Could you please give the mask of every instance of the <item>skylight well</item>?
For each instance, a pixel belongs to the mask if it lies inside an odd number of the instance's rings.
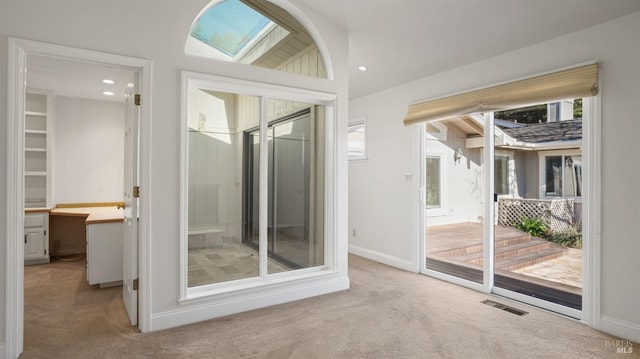
[[[286,10],[269,1],[261,0],[211,0],[210,4],[195,19],[187,36],[184,52],[189,55],[255,66],[320,78],[328,78],[321,52],[305,26]]]
[[[239,0],[225,0],[212,7],[204,13],[197,21],[192,31],[191,36],[200,41],[214,48],[231,58],[235,58],[249,47],[269,28],[275,25],[272,21],[243,3]]]

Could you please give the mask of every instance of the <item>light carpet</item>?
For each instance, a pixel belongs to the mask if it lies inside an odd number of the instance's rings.
[[[349,256],[349,267],[352,286],[349,290],[163,331],[143,334],[129,327],[121,298],[121,287],[101,289],[88,285],[85,279],[84,259],[25,267],[25,349],[22,358],[327,358],[638,358],[640,346],[630,342],[633,354],[616,354],[616,338],[564,317],[460,287],[422,275],[399,270],[355,256]],[[480,303],[486,299],[491,299],[530,312],[523,317]]]

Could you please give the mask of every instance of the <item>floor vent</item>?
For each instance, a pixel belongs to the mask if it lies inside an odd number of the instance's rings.
[[[483,300],[482,303],[502,310],[521,316],[528,314],[528,312],[511,307],[491,300]]]

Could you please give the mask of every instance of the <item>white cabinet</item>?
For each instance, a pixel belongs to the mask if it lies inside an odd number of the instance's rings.
[[[123,222],[111,222],[103,223],[87,224],[86,228],[87,234],[87,279],[90,285],[98,284],[102,287],[120,285],[123,279]]]
[[[49,217],[48,212],[37,212],[35,213],[25,213],[24,222],[24,258],[25,264],[30,264],[49,263]]]
[[[51,135],[53,107],[53,97],[45,92],[30,89],[26,96],[24,126],[24,176],[25,208],[47,207],[52,203],[51,195]]]

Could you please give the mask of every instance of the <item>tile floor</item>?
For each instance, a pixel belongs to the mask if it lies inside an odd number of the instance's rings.
[[[188,286],[191,287],[228,281],[249,278],[258,276],[258,252],[249,247],[239,243],[233,242],[225,242],[224,244],[214,247],[198,249],[190,249],[188,256]],[[268,264],[268,273],[276,273],[290,270],[289,268],[273,260],[269,259]]]

